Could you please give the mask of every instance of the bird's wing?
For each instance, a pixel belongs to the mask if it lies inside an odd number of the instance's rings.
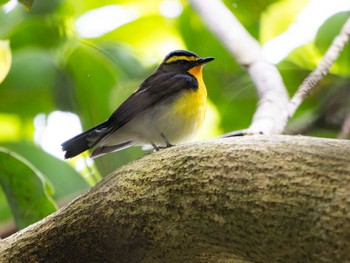
[[[186,89],[197,88],[198,84],[197,80],[192,75],[185,73],[184,74],[164,73],[158,74],[156,72],[152,75],[141,84],[139,89],[136,91],[122,103],[118,109],[111,115],[107,122],[108,126],[104,136],[93,144],[97,145],[99,141],[115,131],[127,123],[138,114],[146,110],[172,95],[173,95],[182,90]]]

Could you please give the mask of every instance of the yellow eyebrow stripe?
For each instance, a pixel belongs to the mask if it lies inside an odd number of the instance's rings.
[[[171,57],[164,62],[167,64],[178,61],[182,60],[191,61],[196,61],[200,58],[198,58],[194,56],[173,56]]]

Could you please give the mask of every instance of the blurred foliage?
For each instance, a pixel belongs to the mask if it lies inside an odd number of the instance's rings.
[[[202,56],[214,56],[216,60],[205,67],[204,77],[207,85],[210,104],[207,121],[200,138],[204,139],[234,130],[246,128],[249,124],[256,107],[257,97],[253,84],[246,73],[207,28],[185,0],[155,0],[151,1],[131,0],[74,1],[60,0],[19,1],[25,5],[14,6],[14,1],[2,0],[0,4],[0,91],[0,145],[10,150],[0,152],[0,179],[2,186],[0,193],[0,224],[11,219],[11,210],[19,229],[55,210],[54,203],[63,204],[83,191],[98,180],[100,175],[105,176],[118,167],[144,154],[139,148],[132,148],[96,159],[92,165],[86,154],[68,161],[55,157],[43,150],[46,145],[40,145],[40,129],[37,118],[44,115],[47,123],[53,111],[73,112],[79,116],[83,129],[87,129],[105,120],[138,86],[156,67],[171,49],[188,49]],[[311,97],[305,101],[288,127],[289,132],[335,137],[350,106],[350,48],[349,43],[339,59]],[[223,0],[226,4],[253,36],[263,44],[287,30],[308,0],[259,0],[255,1]],[[292,95],[303,80],[316,66],[344,22],[350,16],[349,12],[342,12],[328,19],[319,29],[315,39],[297,48],[278,64],[288,90]],[[82,16],[101,11],[103,7],[116,7],[133,17],[110,31],[95,37],[86,37],[76,26]],[[63,126],[51,140],[59,152],[59,144],[75,134],[66,134]],[[102,27],[103,18],[91,19],[88,28]],[[24,203],[23,198],[30,198]]]
[[[318,87],[308,99],[301,105],[296,114],[287,127],[287,132],[295,134],[305,134],[322,137],[337,137],[342,124],[348,114],[350,114],[350,48],[350,43],[347,43],[344,49],[337,60],[330,69],[330,73],[318,83]],[[278,66],[285,82],[292,95],[303,80],[318,64],[335,37],[340,31],[345,22],[350,16],[350,11],[348,12],[341,12],[332,16],[324,22],[318,31],[314,40],[303,45],[297,48],[286,57]]]
[[[342,12],[329,18],[323,25],[319,30],[316,36],[315,45],[320,53],[324,54],[346,21],[350,16],[350,11],[348,12]],[[350,44],[348,43],[346,48],[342,52],[336,62],[331,69],[331,73],[345,77],[349,77],[350,61]]]
[[[48,215],[56,210],[56,205],[50,196],[53,190],[43,176],[30,164],[25,160],[16,154],[0,147],[0,163],[2,164],[0,168],[0,184],[5,194],[10,206],[18,228],[22,228]]]
[[[33,1],[34,0],[17,0],[24,5],[26,7],[27,11],[29,11],[32,5]]]
[[[0,0],[0,7],[5,4],[9,2],[11,0]]]
[[[11,51],[9,45],[9,41],[1,41],[0,39],[0,84],[4,80],[10,69],[12,61],[12,56]]]
[[[293,23],[296,17],[309,1],[307,0],[286,0],[282,1],[279,1],[270,5],[266,9],[262,14],[260,19],[261,23],[260,32],[260,42],[263,44],[287,30],[289,26]],[[281,10],[288,10],[288,12],[281,12]]]

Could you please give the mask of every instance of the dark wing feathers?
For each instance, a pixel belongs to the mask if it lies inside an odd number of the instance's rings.
[[[120,107],[112,114],[108,120],[97,126],[72,138],[62,144],[63,151],[66,151],[65,156],[66,158],[70,158],[97,145],[101,140],[124,125],[141,112],[184,89],[194,89],[198,87],[198,82],[192,75],[185,73],[163,72],[158,69],[157,71],[144,81],[136,91],[122,103]]]
[[[185,74],[173,73],[162,73],[158,75],[156,72],[143,82],[138,90],[129,97],[111,116],[108,120],[108,125],[109,129],[106,131],[106,135],[111,133],[124,125],[139,113],[149,108],[170,96],[174,95],[180,91],[186,89],[193,89],[198,87],[198,82],[192,75],[184,73]]]

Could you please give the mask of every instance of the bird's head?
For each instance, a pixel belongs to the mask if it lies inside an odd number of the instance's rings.
[[[165,57],[163,61],[159,67],[161,70],[169,72],[169,71],[178,72],[186,72],[196,67],[201,66],[215,59],[212,57],[202,58],[200,57],[196,54],[192,52],[184,50],[176,50],[171,52]]]

